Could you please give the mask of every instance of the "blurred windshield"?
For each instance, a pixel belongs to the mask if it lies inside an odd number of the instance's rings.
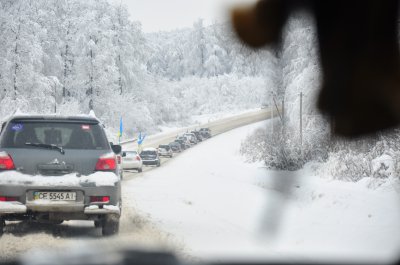
[[[236,37],[229,18],[231,8],[237,4],[250,4],[253,0],[145,0],[85,0],[0,0],[0,120],[10,122],[10,116],[24,114],[89,115],[97,117],[102,124],[91,124],[16,120],[5,124],[0,137],[0,224],[4,224],[0,245],[0,260],[11,260],[22,255],[30,256],[36,250],[67,252],[72,245],[84,252],[93,244],[153,250],[170,250],[186,261],[258,260],[321,261],[390,262],[400,257],[400,128],[353,140],[339,138],[332,134],[330,120],[319,113],[316,104],[322,80],[315,18],[304,10],[292,14],[284,26],[280,44],[256,50],[248,47]],[[25,143],[49,144],[74,149],[108,150],[111,142],[121,146],[128,158],[139,154],[147,159],[125,159],[124,169],[120,168],[121,158],[105,153],[92,158],[90,169],[94,175],[82,182],[80,174],[48,177],[21,174],[24,167],[12,164],[17,160],[8,150],[12,148],[36,148]],[[63,172],[64,154],[49,151],[47,156],[31,167]],[[111,186],[94,191],[96,181],[121,188],[120,200],[115,203],[105,193]],[[20,177],[18,191],[24,190],[38,177],[41,185],[15,197],[7,187]],[[98,219],[101,213],[120,213],[114,224],[119,230],[110,236],[105,219]],[[47,196],[51,187],[55,200],[34,202],[34,196]],[[64,183],[80,183],[80,190],[71,192]],[[20,161],[32,161],[23,151],[17,150]],[[77,152],[75,160],[89,166]],[[61,211],[76,213],[63,219]],[[158,156],[156,147],[169,149]],[[46,203],[51,204],[51,211],[41,208]],[[55,181],[64,185],[46,185]],[[71,166],[68,173],[77,171]],[[343,62],[343,68],[352,68]],[[66,205],[70,208],[57,211]]]

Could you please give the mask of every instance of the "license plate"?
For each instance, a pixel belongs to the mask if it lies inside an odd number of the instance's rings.
[[[41,200],[60,201],[75,201],[76,199],[76,192],[34,192],[34,200]]]

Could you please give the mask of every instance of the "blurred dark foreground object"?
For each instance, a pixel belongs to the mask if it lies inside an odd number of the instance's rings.
[[[293,257],[283,255],[278,259],[266,259],[254,258],[243,259],[230,257],[217,259],[226,261],[206,262],[196,262],[184,261],[178,258],[175,254],[168,252],[150,248],[149,250],[130,248],[123,248],[115,246],[109,246],[104,249],[101,248],[97,249],[92,248],[95,244],[83,241],[80,245],[80,251],[75,247],[68,247],[62,250],[45,250],[43,249],[30,251],[23,255],[22,259],[18,261],[0,261],[0,265],[295,265],[356,265],[360,264],[367,265],[372,265],[389,264],[387,263],[365,262],[341,262],[337,261],[333,262],[315,261],[316,258],[312,259],[294,260]],[[200,257],[205,260],[210,260],[210,257]],[[200,259],[192,256],[192,259]],[[398,263],[392,263],[395,265]]]
[[[323,78],[323,84],[319,95],[318,108],[331,119],[334,133],[341,136],[355,137],[373,133],[399,125],[400,121],[400,62],[398,38],[398,0],[349,0],[261,0],[254,6],[247,8],[239,8],[233,11],[233,25],[240,38],[249,45],[256,48],[269,44],[279,44],[283,27],[291,12],[300,8],[306,8],[313,13],[316,21]]]

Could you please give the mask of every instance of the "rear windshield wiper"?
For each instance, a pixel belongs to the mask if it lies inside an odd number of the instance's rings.
[[[65,150],[60,146],[59,146],[52,144],[33,143],[28,142],[26,143],[25,144],[25,145],[37,147],[42,148],[54,150],[56,150],[60,151],[61,154],[65,154]]]

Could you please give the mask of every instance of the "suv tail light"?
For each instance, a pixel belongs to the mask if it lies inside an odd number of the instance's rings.
[[[10,155],[9,155],[5,152],[0,152],[0,170],[14,170],[15,168],[14,162],[13,161]]]
[[[117,166],[116,156],[114,155],[109,155],[101,157],[100,157],[96,164],[95,170],[98,171],[106,171],[115,170]]]
[[[0,196],[0,202],[5,202],[18,201],[18,197],[1,196]]]
[[[136,157],[137,162],[138,161],[142,160],[141,159],[141,158],[138,154]]]
[[[90,202],[93,203],[109,203],[110,201],[110,196],[90,196]]]

